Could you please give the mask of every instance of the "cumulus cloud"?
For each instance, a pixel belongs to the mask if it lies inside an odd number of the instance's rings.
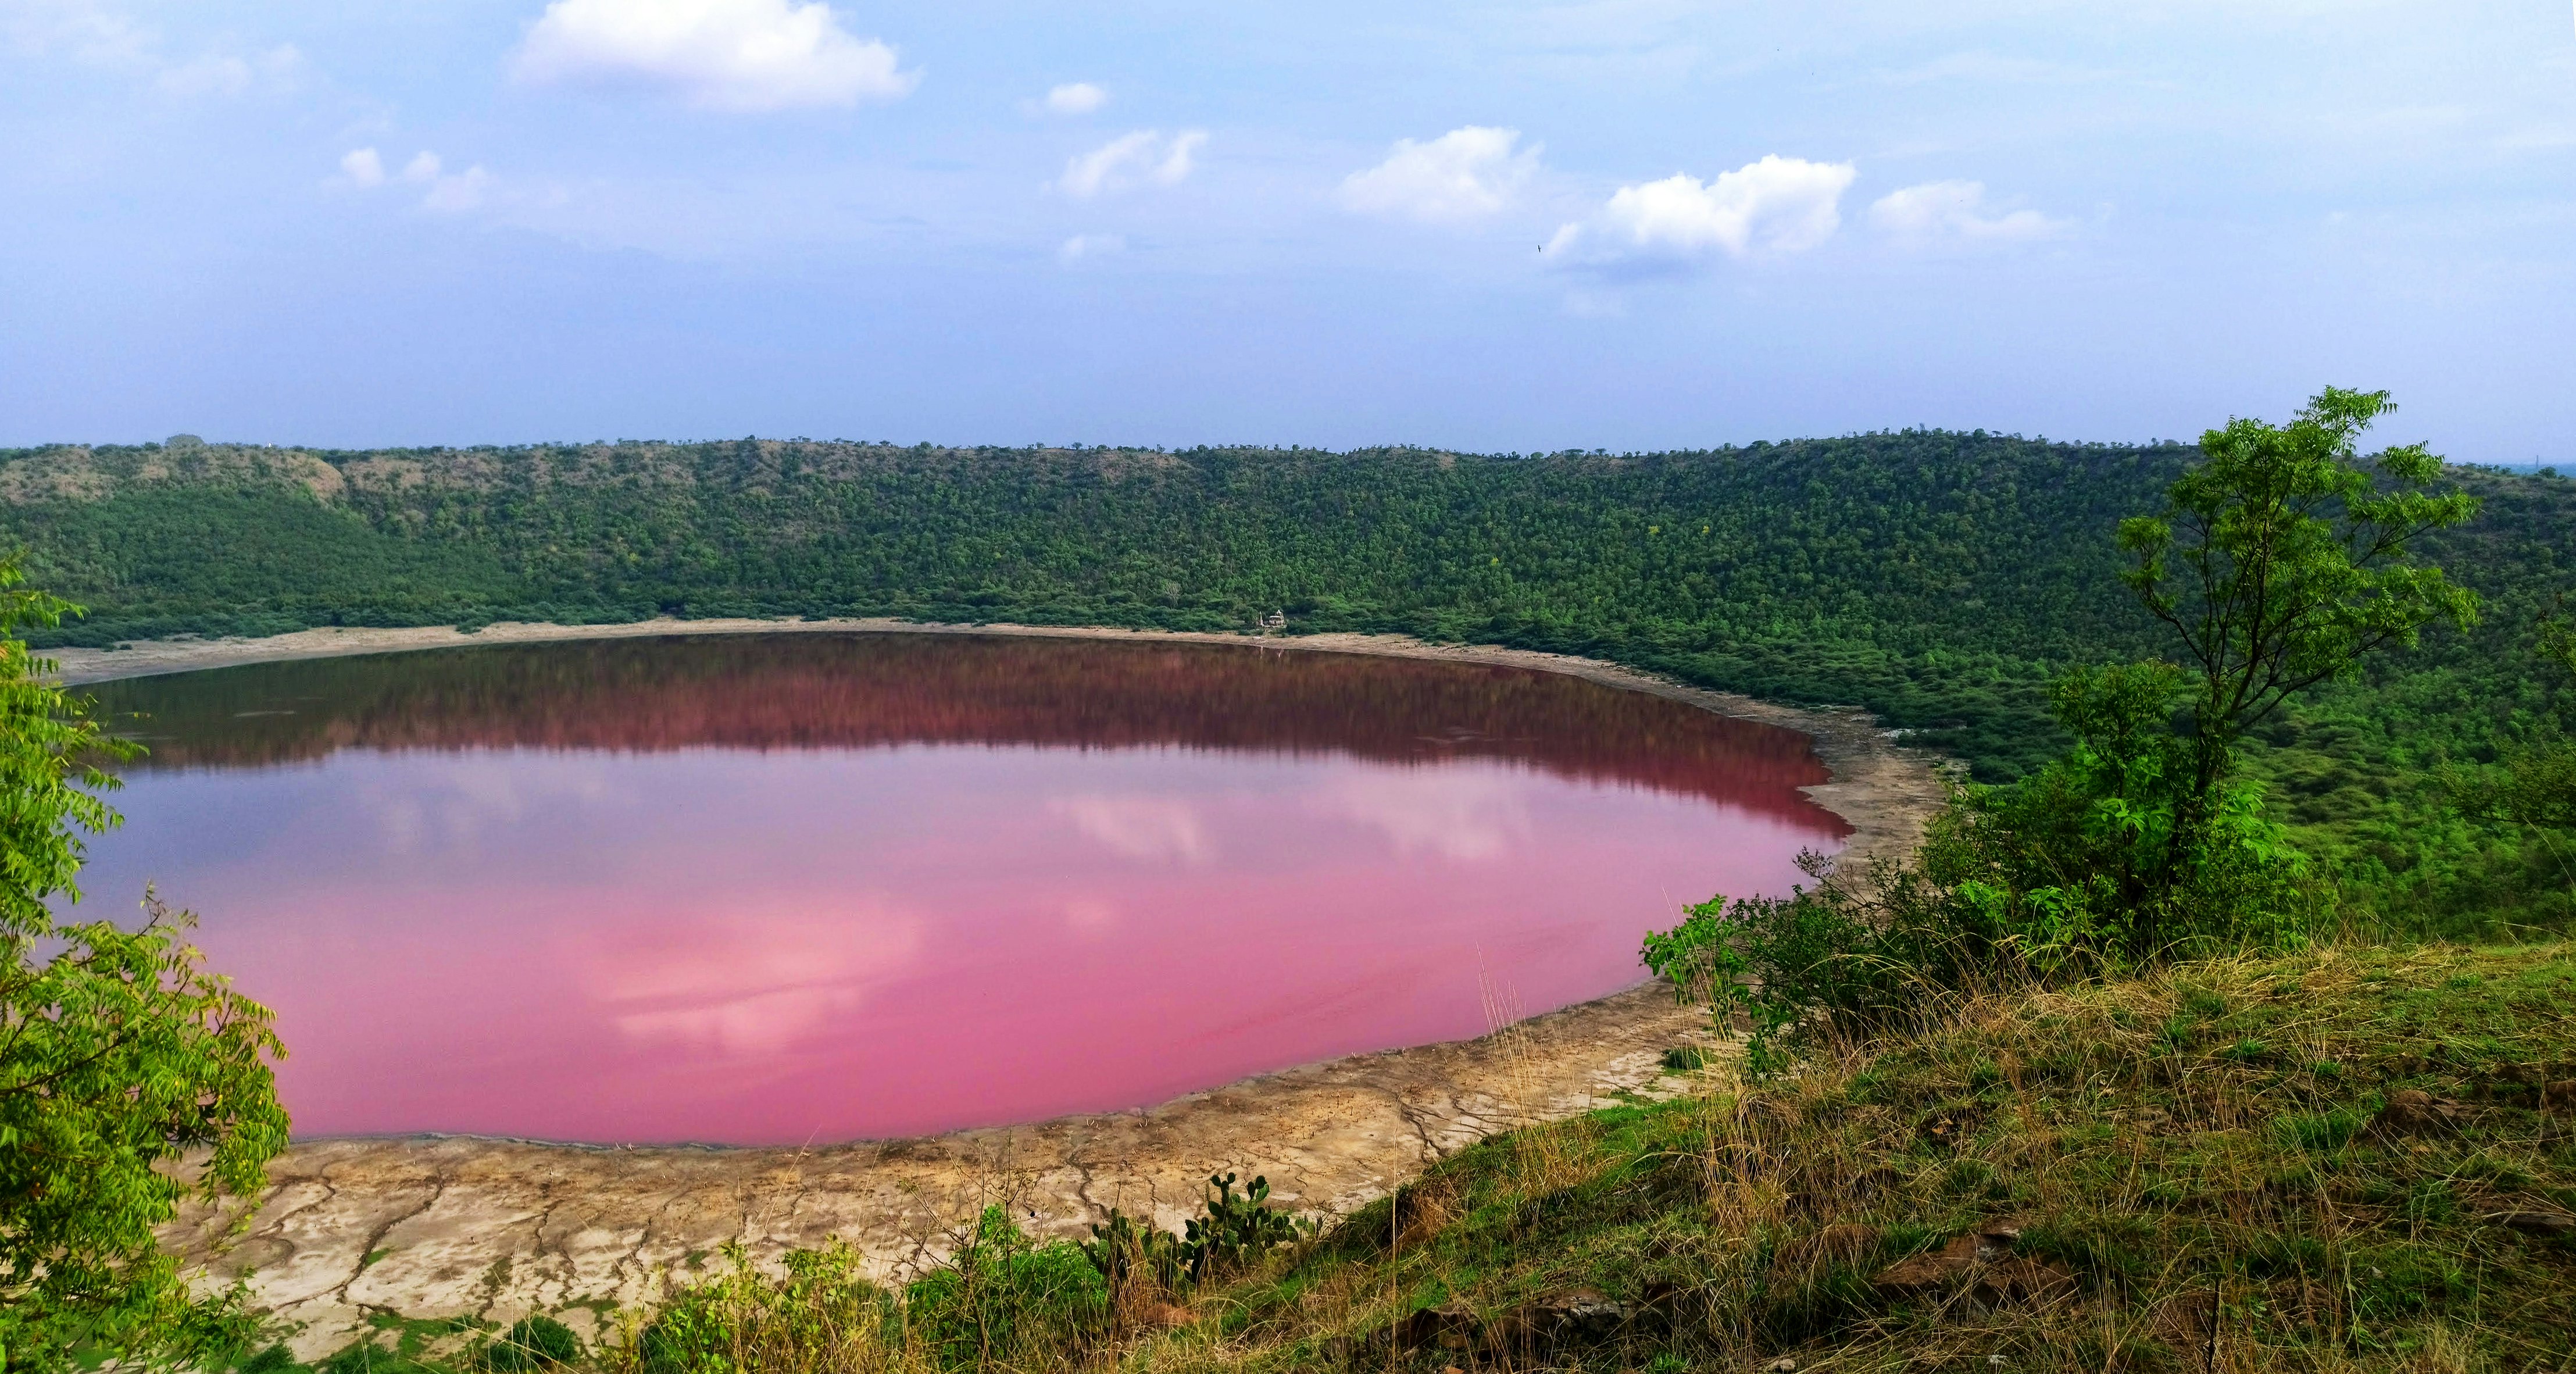
[[[1770,155],[1707,182],[1686,174],[1617,189],[1594,222],[1563,225],[1542,251],[1549,260],[1572,265],[1605,268],[1685,265],[1721,252],[1733,258],[1794,254],[1822,245],[1840,226],[1839,198],[1857,176],[1854,166]]]
[[[1127,248],[1125,237],[1113,234],[1079,235],[1066,239],[1058,251],[1059,260],[1069,264],[1088,258],[1121,253]]]
[[[520,48],[514,68],[520,80],[538,83],[636,81],[668,87],[702,108],[754,112],[800,107],[845,107],[869,100],[897,100],[918,85],[919,73],[900,70],[896,50],[879,40],[854,37],[827,4],[785,0],[552,0]]]
[[[1098,85],[1086,82],[1076,82],[1056,85],[1049,90],[1042,103],[1046,111],[1054,115],[1069,116],[1087,114],[1102,108],[1109,100],[1109,93]]]
[[[1344,208],[1361,213],[1401,216],[1427,221],[1457,221],[1487,215],[1504,208],[1538,167],[1539,146],[1516,149],[1520,134],[1514,129],[1466,125],[1427,142],[1399,139],[1384,162],[1346,177],[1339,191]]]
[[[497,186],[497,179],[479,164],[459,173],[447,174],[443,160],[433,151],[421,150],[405,164],[398,178],[401,182],[423,187],[421,207],[434,212],[453,214],[480,209],[489,202]],[[389,179],[380,151],[371,146],[352,150],[341,157],[339,167],[347,182],[362,189],[384,186]]]
[[[1715,247],[1739,258],[1757,249],[1790,253],[1813,248],[1829,237],[1839,225],[1839,198],[1856,176],[1853,166],[1770,156],[1704,183],[1686,174],[1618,190],[1610,200],[1606,217],[1641,246],[1694,254]]]
[[[1907,187],[1888,194],[1872,204],[1868,215],[1874,227],[1902,241],[1920,246],[1939,243],[1998,244],[2024,242],[2052,237],[2065,231],[2067,224],[2029,209],[1989,212],[1984,184],[1972,181],[1948,180]]]
[[[1128,133],[1098,148],[1070,159],[1057,187],[1080,199],[1148,184],[1171,186],[1185,179],[1194,168],[1196,152],[1209,138],[1205,131],[1189,130],[1166,137],[1157,130],[1145,130]]]

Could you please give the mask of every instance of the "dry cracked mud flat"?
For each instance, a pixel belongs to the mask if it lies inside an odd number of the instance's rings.
[[[591,1336],[738,1242],[759,1261],[841,1237],[884,1279],[944,1254],[954,1229],[997,1201],[1039,1236],[1078,1236],[1114,1206],[1174,1228],[1197,1209],[1209,1173],[1268,1176],[1275,1199],[1300,1211],[1342,1214],[1386,1194],[1444,1155],[1512,1126],[1576,1114],[1624,1094],[1661,1098],[1686,1088],[1661,1068],[1666,1048],[1705,1041],[1704,1018],[1649,985],[1522,1022],[1479,1040],[1360,1055],[1255,1078],[1144,1110],[913,1139],[807,1149],[593,1148],[455,1136],[302,1140],[271,1167],[270,1187],[250,1213],[189,1211],[164,1231],[165,1244],[218,1285],[246,1279],[254,1306],[294,1325],[293,1351],[308,1360],[348,1344],[376,1317],[512,1319],[543,1310]],[[1944,793],[1932,762],[1895,746],[1860,713],[1801,711],[1676,685],[1589,660],[1364,635],[1266,639],[1266,645],[1506,664],[1565,672],[1803,731],[1834,778],[1807,791],[1855,827],[1839,862],[1845,869],[1907,849]],[[658,622],[612,627],[496,626],[470,638],[447,630],[312,631],[260,641],[200,641],[59,654],[71,682],[297,657],[588,636],[788,630],[1077,634],[1244,642],[1244,636],[917,626],[887,622]]]
[[[1276,1199],[1300,1211],[1342,1214],[1384,1194],[1441,1156],[1524,1121],[1573,1115],[1631,1090],[1659,1096],[1675,1088],[1660,1066],[1666,1047],[1698,1041],[1703,1020],[1654,986],[1528,1021],[1487,1039],[1342,1059],[1238,1083],[1142,1112],[1069,1118],[1026,1127],[805,1150],[577,1148],[456,1136],[303,1142],[272,1168],[271,1188],[247,1235],[221,1253],[222,1217],[186,1216],[169,1238],[219,1280],[248,1276],[256,1305],[303,1327],[290,1344],[306,1360],[345,1345],[376,1311],[415,1318],[472,1315],[505,1322],[532,1311],[552,1311],[590,1336],[607,1310],[650,1301],[668,1274],[684,1276],[734,1240],[759,1259],[843,1237],[885,1278],[945,1252],[950,1231],[997,1201],[1037,1235],[1078,1236],[1113,1205],[1178,1231],[1213,1171],[1267,1176]]]

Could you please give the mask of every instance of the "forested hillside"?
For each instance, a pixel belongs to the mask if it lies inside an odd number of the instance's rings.
[[[2163,641],[2117,583],[2112,531],[2121,517],[2152,510],[2191,448],[2070,445],[1978,433],[1911,431],[1697,452],[1483,456],[1426,451],[977,449],[779,441],[340,452],[172,444],[0,452],[0,539],[26,547],[31,579],[91,608],[53,642],[98,644],[179,633],[263,634],[316,625],[629,620],[657,615],[891,616],[1225,629],[1277,608],[1295,631],[1386,630],[1595,654],[1782,701],[1860,705],[1994,779],[2016,776],[2059,745],[2043,714],[2045,681],[2063,664],[2157,652]],[[2567,882],[2545,846],[2464,822],[2442,804],[2441,766],[2489,757],[2497,741],[2555,717],[2569,686],[2546,677],[2530,650],[2535,624],[2566,586],[2576,483],[2469,469],[2457,479],[2487,501],[2478,523],[2427,541],[2427,555],[2487,599],[2485,626],[2389,659],[2375,680],[2330,689],[2272,728],[2257,761],[2307,844],[2405,913],[2554,911]]]

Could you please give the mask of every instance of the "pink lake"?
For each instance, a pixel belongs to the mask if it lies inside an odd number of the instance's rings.
[[[1827,778],[1803,736],[1556,674],[1399,659],[1217,646],[939,636],[803,634],[513,646],[260,666],[103,685],[94,692],[154,749],[115,798],[127,825],[94,843],[84,911],[127,910],[146,882],[200,915],[209,960],[274,1010],[291,1053],[279,1076],[299,1136],[439,1131],[606,1143],[798,1144],[908,1135],[1140,1106],[1299,1062],[1486,1033],[1495,1004],[1534,1014],[1636,984],[1640,937],[1708,895],[1786,891],[1800,849],[1834,849],[1848,828],[1798,790]]]

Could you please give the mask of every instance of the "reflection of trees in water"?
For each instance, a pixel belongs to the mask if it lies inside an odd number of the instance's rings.
[[[1839,834],[1844,826],[1794,790],[1828,778],[1805,736],[1558,674],[1486,665],[1220,646],[964,637],[798,635],[571,642],[292,662],[102,684],[95,693],[110,718],[142,715],[130,728],[153,749],[140,768],[243,766],[316,759],[340,749],[524,748],[651,751],[707,746],[766,750],[958,743],[1110,748],[1157,745],[1409,761],[1464,757],[1518,760],[1567,776],[1707,796]]]

